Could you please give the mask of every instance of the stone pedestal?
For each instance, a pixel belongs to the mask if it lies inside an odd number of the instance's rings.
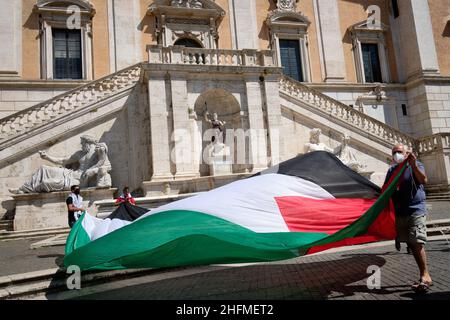
[[[210,170],[210,176],[230,175],[233,173],[233,169],[232,165],[230,148],[222,143],[218,143],[216,144],[212,144],[207,148],[210,148],[208,162]]]
[[[236,174],[217,176],[208,176],[191,179],[175,180],[168,180],[164,182],[159,182],[151,181],[143,182],[142,187],[145,197],[158,197],[179,195],[210,191],[211,190],[225,185],[238,180],[246,178],[253,174],[246,173],[239,173],[241,174]]]
[[[68,216],[66,200],[71,191],[58,192],[35,194],[22,194],[13,196],[16,204],[16,212],[14,220],[14,231],[35,230],[51,228],[68,227]],[[81,195],[83,199],[84,206],[91,215],[96,216],[97,210],[96,201],[108,199],[113,199],[113,196],[117,189],[97,189],[94,188],[90,189],[82,190]]]
[[[211,176],[222,175],[227,175],[232,174],[232,163],[229,161],[224,160],[220,159],[216,159],[209,165],[210,169],[210,174]]]

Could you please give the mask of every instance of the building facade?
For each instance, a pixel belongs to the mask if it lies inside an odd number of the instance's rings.
[[[209,124],[203,120],[205,110],[225,121],[227,129],[245,131],[250,142],[245,150],[244,161],[232,164],[231,175],[255,172],[302,153],[312,128],[321,128],[322,141],[333,148],[338,147],[343,133],[351,136],[350,147],[371,174],[372,181],[381,184],[389,164],[390,149],[395,142],[403,142],[414,149],[427,166],[433,187],[446,189],[450,180],[450,5],[446,0],[145,0],[2,0],[0,38],[0,181],[1,215],[15,210],[16,201],[7,190],[21,186],[44,162],[36,152],[43,149],[65,156],[70,155],[80,136],[87,132],[110,145],[114,187],[130,186],[148,197],[182,193],[174,183],[209,176],[209,166],[198,162],[196,153],[191,161],[179,161],[185,144],[191,144],[199,123],[206,128]],[[192,134],[188,142],[177,136],[177,131],[184,135],[186,130]],[[261,138],[257,130],[266,130]],[[202,151],[210,141],[203,141]]]

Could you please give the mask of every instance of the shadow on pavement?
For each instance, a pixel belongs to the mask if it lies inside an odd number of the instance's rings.
[[[329,299],[330,295],[340,297],[351,297],[358,293],[377,294],[381,295],[407,291],[407,287],[394,287],[371,290],[366,286],[366,279],[372,274],[367,272],[368,267],[374,265],[381,267],[387,262],[384,258],[373,255],[359,255],[342,259],[317,262],[306,262],[291,264],[287,261],[282,264],[256,265],[231,267],[224,270],[208,271],[193,275],[170,277],[170,272],[166,279],[158,278],[154,280],[150,279],[145,283],[83,296],[77,299],[89,300],[106,299],[136,300],[207,299],[296,299],[314,300]],[[363,281],[355,286],[350,284]],[[84,294],[81,289],[80,295]]]
[[[48,254],[46,255],[39,255],[36,257],[41,258],[56,258],[55,261],[56,266],[61,267],[63,263],[64,255],[60,254]]]

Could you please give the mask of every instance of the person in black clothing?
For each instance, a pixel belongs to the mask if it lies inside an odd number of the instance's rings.
[[[79,215],[84,211],[83,206],[83,199],[80,194],[80,187],[78,186],[72,186],[71,189],[72,193],[70,194],[66,200],[66,202],[68,210],[68,222],[71,229],[77,220]]]

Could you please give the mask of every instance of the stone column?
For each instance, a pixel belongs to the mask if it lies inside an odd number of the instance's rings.
[[[174,130],[173,138],[175,143],[175,147],[171,156],[176,165],[176,179],[189,178],[199,176],[199,168],[197,168],[197,172],[194,172],[193,145],[193,139],[191,127],[191,121],[189,118],[187,84],[186,78],[187,74],[180,72],[173,72],[170,74],[171,78],[171,90],[173,114]]]
[[[437,55],[435,41],[433,33],[432,25],[428,1],[424,0],[411,0],[411,5],[412,13],[415,23],[415,31],[417,38],[417,43],[419,52],[422,71],[426,74],[429,73],[439,73],[439,68]]]
[[[21,75],[22,55],[22,1],[18,0],[1,0],[0,3],[2,9],[0,11],[0,44],[1,42],[0,51],[0,77],[17,77]]]
[[[151,72],[148,81],[148,87],[150,114],[151,138],[152,164],[153,172],[151,181],[157,181],[172,180],[173,176],[171,172],[170,151],[167,104],[166,97],[166,88],[165,73],[161,72]]]
[[[435,40],[434,38],[428,1],[424,0],[406,0],[404,1],[398,1],[399,9],[401,14],[394,22],[393,29],[400,39],[400,48],[401,64],[405,70],[406,80],[410,80],[422,75],[439,74],[439,68]]]
[[[256,7],[255,0],[231,0],[229,1],[232,38],[233,49],[237,50],[246,49],[259,49],[259,45],[257,36],[258,34],[256,16]]]
[[[431,75],[439,75],[439,68],[434,37],[433,32],[428,1],[424,0],[406,0],[404,1],[398,1],[399,6],[400,16],[394,20],[393,28],[395,32],[400,40],[400,44],[396,46],[399,56],[402,79],[405,82],[410,83],[407,88],[408,106],[408,116],[413,124],[412,128],[414,137],[422,137],[449,130],[450,120],[446,111],[448,97],[444,87],[437,82],[429,81],[419,81],[413,84],[413,81]]]
[[[316,13],[317,30],[319,43],[319,48],[322,62],[324,81],[327,82],[341,82],[345,81],[346,75],[346,70],[344,54],[342,42],[342,37],[340,25],[339,11],[338,7],[337,0],[315,0],[314,5]]]
[[[269,135],[268,139],[270,155],[270,166],[277,165],[280,161],[280,150],[282,150],[281,145],[282,142],[280,138],[281,122],[281,105],[279,93],[279,75],[273,75],[265,77],[265,93],[266,97],[268,130]]]
[[[263,101],[261,95],[261,88],[258,75],[246,77],[246,88],[248,112],[249,126],[248,134],[250,143],[249,147],[250,153],[250,164],[253,165],[253,172],[257,172],[266,169],[268,164],[267,153],[267,137],[264,124],[263,107]]]
[[[138,28],[142,19],[140,7],[140,0],[108,0],[108,19],[109,39],[111,62],[111,72],[114,72],[142,61],[142,43],[141,32]]]

